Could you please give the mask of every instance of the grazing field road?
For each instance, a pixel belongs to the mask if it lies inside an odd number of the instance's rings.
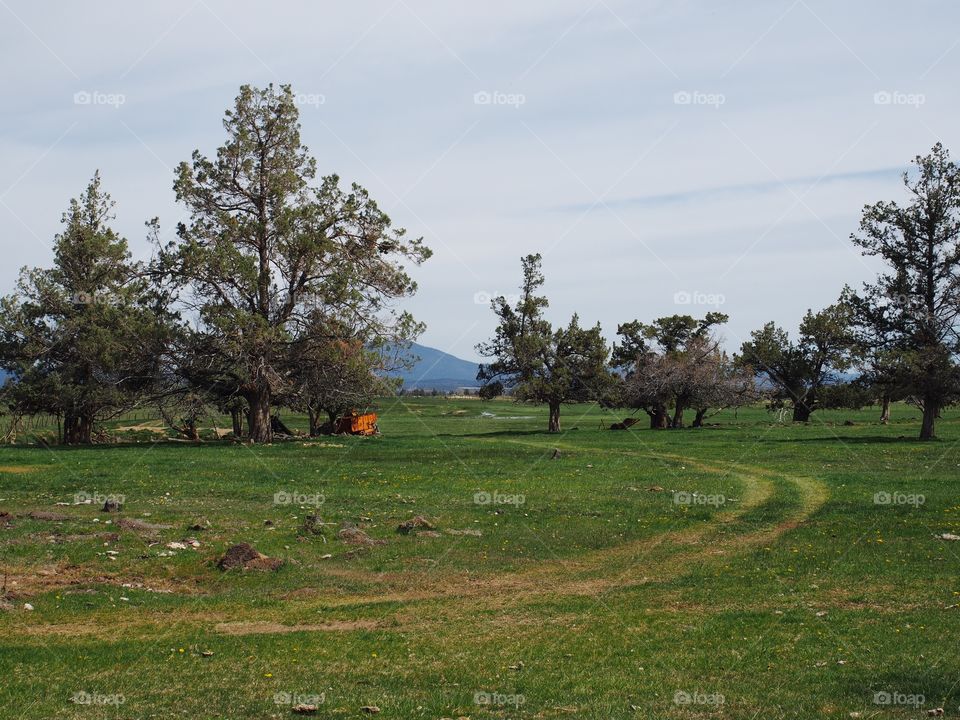
[[[623,417],[583,404],[563,408],[561,434],[547,434],[545,409],[470,398],[405,398],[380,401],[380,437],[301,438],[259,447],[232,443],[211,426],[200,444],[175,442],[153,421],[127,417],[109,426],[115,443],[85,449],[19,444],[0,448],[0,562],[3,586],[0,638],[0,718],[286,718],[315,705],[314,717],[454,718],[918,718],[942,708],[946,717],[960,717],[960,413],[945,413],[936,442],[918,442],[919,411],[896,405],[892,424],[881,426],[875,410],[816,412],[808,425],[781,424],[761,407],[715,415],[707,428],[668,431],[604,429]],[[305,418],[285,414],[287,425],[304,430]]]

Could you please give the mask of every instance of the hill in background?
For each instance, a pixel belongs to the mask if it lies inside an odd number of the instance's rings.
[[[412,343],[407,355],[419,358],[410,369],[390,374],[403,380],[403,389],[408,391],[418,389],[426,390],[453,391],[463,387],[476,388],[479,384],[476,378],[479,367],[477,363],[461,359],[440,350],[419,344]]]

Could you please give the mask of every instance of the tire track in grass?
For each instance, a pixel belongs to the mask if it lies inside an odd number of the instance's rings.
[[[369,581],[384,580],[383,592],[290,598],[292,604],[308,606],[320,598],[331,611],[340,605],[354,610],[369,606],[397,604],[395,610],[386,613],[375,626],[390,629],[434,626],[444,614],[444,607],[454,615],[515,607],[528,602],[565,596],[597,596],[640,585],[665,582],[688,574],[693,566],[729,561],[730,557],[767,545],[799,526],[829,500],[829,490],[822,481],[806,476],[793,476],[739,463],[728,463],[723,466],[682,455],[607,449],[603,450],[642,459],[670,460],[707,473],[734,476],[741,484],[741,498],[735,509],[717,512],[708,522],[594,551],[573,558],[556,558],[516,572],[478,577],[460,572],[442,576],[412,578],[403,574],[388,579],[382,574],[369,572]],[[749,516],[783,500],[776,487],[786,482],[796,489],[798,498],[789,511],[763,521],[757,529]],[[258,615],[256,623],[242,615],[229,620],[241,624],[250,620],[252,635],[294,631],[281,620]],[[31,634],[57,634],[57,625],[33,628]],[[519,441],[509,441],[547,451],[559,446]],[[208,618],[195,617],[197,625],[208,625]],[[430,603],[430,613],[425,617],[421,603]],[[189,623],[191,613],[185,613],[179,620]],[[144,617],[138,618],[138,630],[142,632]],[[568,451],[582,451],[583,447],[567,446]],[[119,628],[111,625],[110,635],[116,635]],[[375,627],[365,622],[362,628],[369,630]]]

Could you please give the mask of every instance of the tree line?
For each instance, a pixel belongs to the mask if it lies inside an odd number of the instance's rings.
[[[478,353],[492,361],[480,368],[481,393],[489,397],[508,390],[519,400],[546,404],[549,409],[548,430],[559,432],[562,404],[588,401],[644,412],[656,429],[684,427],[686,412],[694,412],[693,427],[701,426],[710,413],[766,399],[771,407],[791,412],[793,421],[806,422],[818,408],[881,405],[881,422],[888,422],[891,401],[909,401],[922,411],[920,439],[935,438],[935,423],[942,410],[960,399],[960,327],[960,171],[939,142],[927,156],[917,156],[902,177],[906,201],[881,201],[863,208],[859,230],[850,237],[863,254],[881,259],[887,269],[858,290],[845,286],[834,304],[818,312],[807,311],[794,338],[773,321],[756,330],[732,357],[720,346],[719,329],[730,318],[715,311],[700,319],[687,315],[665,316],[647,324],[635,320],[618,326],[618,340],[609,348],[599,325],[585,329],[575,314],[567,326],[555,328],[543,317],[549,301],[538,292],[544,283],[540,254],[523,257],[519,299],[512,307],[502,295],[490,303],[499,321],[493,338],[477,346]]]
[[[231,416],[234,435],[262,444],[285,428],[276,411],[283,406],[308,414],[311,435],[331,430],[338,416],[398,388],[388,374],[410,363],[403,351],[424,327],[395,303],[417,292],[405,264],[419,265],[431,256],[421,237],[409,240],[359,184],[343,188],[338,175],[317,176],[316,162],[301,141],[298,109],[290,86],[243,87],[223,121],[226,139],[211,157],[197,150],[174,170],[173,189],[187,216],[167,242],[158,218],[145,223],[153,252],[149,262],[134,261],[126,240],[112,228],[114,205],[97,172],[81,196],[70,202],[55,240],[53,267],[22,270],[15,291],[0,300],[0,366],[12,376],[0,390],[0,406],[13,420],[41,413],[58,418],[61,443],[92,443],[98,424],[136,408],[152,408],[185,438],[198,439],[198,422],[215,413]],[[478,369],[483,397],[509,392],[517,400],[548,405],[548,430],[558,432],[563,404],[592,401],[645,413],[652,429],[699,427],[716,411],[762,400],[803,423],[819,408],[880,404],[886,422],[891,402],[906,400],[922,409],[921,439],[932,439],[939,412],[960,398],[958,315],[960,311],[960,171],[939,143],[902,175],[907,200],[866,205],[853,241],[864,254],[882,259],[887,270],[858,290],[846,286],[832,306],[805,315],[794,338],[773,321],[754,331],[735,354],[724,350],[719,333],[729,317],[716,311],[699,318],[677,315],[621,324],[611,348],[597,325],[587,328],[575,314],[566,326],[554,327],[547,319],[540,255],[524,256],[519,299],[512,305],[502,296],[491,301],[498,323],[494,336],[476,348],[489,361]]]
[[[11,375],[2,390],[2,406],[14,419],[42,412],[58,418],[62,443],[91,443],[97,424],[139,407],[152,406],[183,436],[196,439],[198,421],[211,412],[230,414],[235,434],[259,443],[272,441],[274,430],[282,425],[274,410],[281,405],[309,413],[311,432],[320,432],[340,414],[394,389],[384,375],[405,361],[398,352],[423,329],[411,315],[396,310],[393,302],[417,291],[403,263],[418,265],[431,256],[422,239],[408,239],[359,184],[344,188],[336,174],[317,178],[316,162],[301,141],[298,110],[290,86],[259,88],[244,86],[222,121],[227,138],[211,158],[198,151],[177,166],[172,186],[189,219],[177,225],[174,238],[165,243],[158,219],[146,223],[153,254],[149,262],[134,261],[125,240],[112,227],[114,205],[97,172],[81,196],[70,202],[54,242],[53,267],[22,270],[15,292],[0,300],[0,366]]]

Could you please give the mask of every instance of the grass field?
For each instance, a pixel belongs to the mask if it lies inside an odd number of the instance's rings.
[[[156,434],[143,430],[141,442],[85,449],[6,446],[0,453],[0,560],[8,606],[0,615],[0,717],[5,718],[287,718],[299,701],[320,705],[316,717],[361,717],[374,705],[382,718],[849,718],[914,718],[942,706],[947,716],[960,716],[960,543],[938,537],[960,533],[960,413],[949,412],[938,426],[939,442],[917,443],[918,411],[899,405],[889,426],[875,424],[877,412],[818,412],[809,426],[778,425],[762,408],[718,416],[704,430],[611,432],[598,429],[615,418],[587,405],[565,408],[562,435],[547,435],[545,409],[475,400],[384,400],[378,438],[330,438],[253,447],[228,443],[156,443]],[[227,546],[240,541],[285,562],[277,571],[218,570],[215,563]],[[355,523],[372,541],[352,546],[337,537],[343,523]],[[397,525],[420,514],[436,529],[400,535]],[[124,496],[120,513],[102,512],[102,496]],[[323,519],[322,533],[303,528],[310,513]],[[98,503],[72,504],[87,495]]]

